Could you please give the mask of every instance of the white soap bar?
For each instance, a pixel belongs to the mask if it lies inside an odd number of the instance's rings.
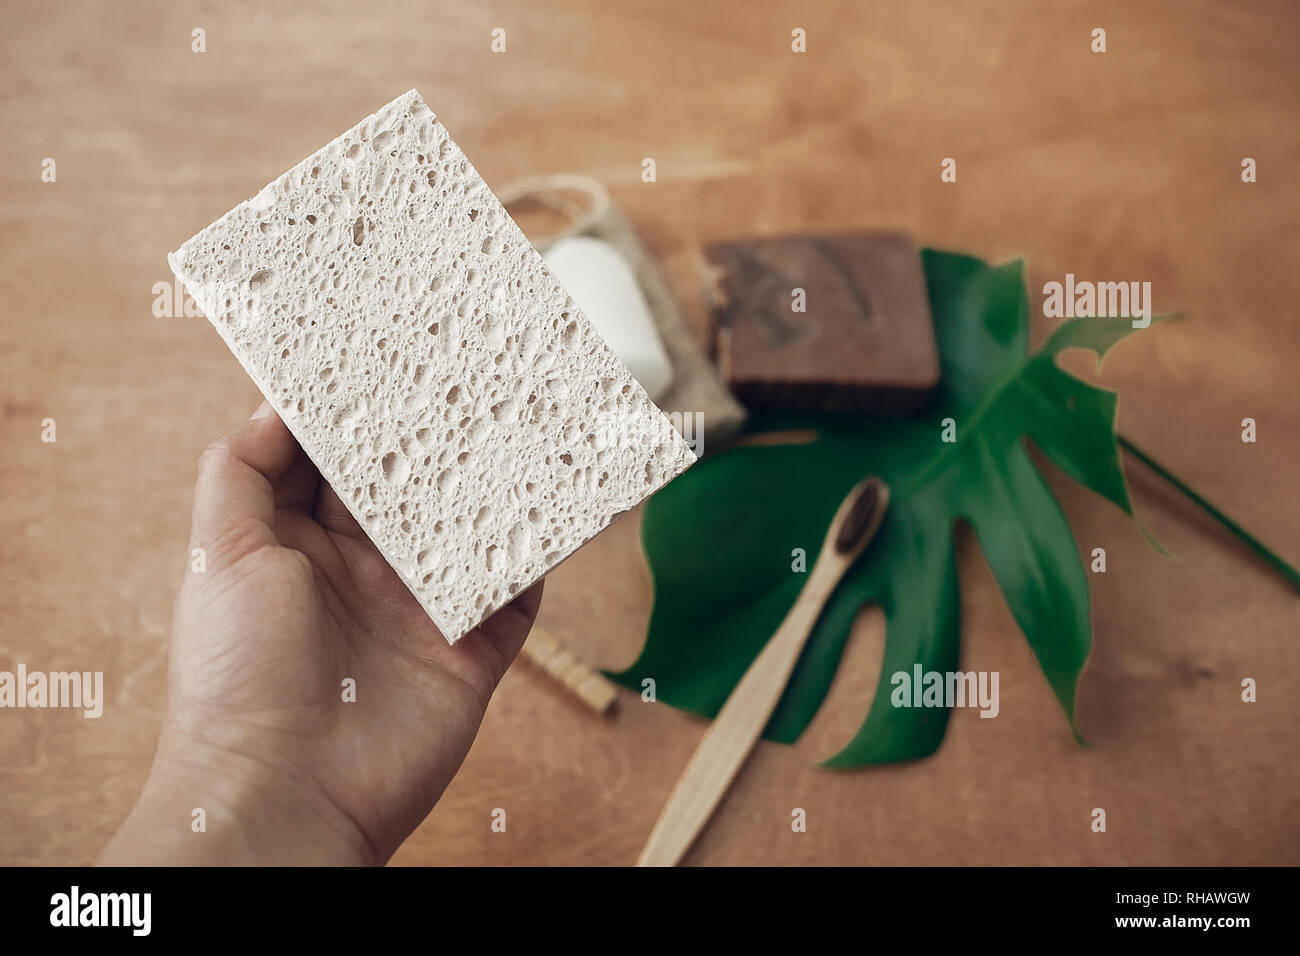
[[[448,640],[453,643],[549,571],[603,528],[695,462],[687,445],[599,336],[416,92],[409,91],[270,184],[170,254],[169,263],[254,381],[280,413],[299,442]]]
[[[608,243],[586,236],[577,236],[559,240],[543,254],[544,261],[593,325],[653,400],[660,399],[672,381],[672,368],[635,275],[627,262]]]

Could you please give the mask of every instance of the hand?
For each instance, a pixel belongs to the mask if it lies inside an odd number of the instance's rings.
[[[542,591],[540,582],[451,647],[316,469],[271,407],[264,402],[251,419],[203,452],[196,486],[190,548],[203,548],[206,570],[188,571],[175,603],[169,661],[169,699],[153,768],[139,803],[103,854],[105,864],[212,863],[383,863],[429,812],[466,756],[493,690],[520,648],[536,614]],[[194,832],[193,810],[204,809],[207,832]],[[346,678],[355,680],[355,703],[343,700]]]

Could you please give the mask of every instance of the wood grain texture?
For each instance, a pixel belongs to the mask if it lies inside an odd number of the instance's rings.
[[[87,863],[99,852],[143,784],[159,723],[170,600],[184,565],[190,491],[199,450],[257,405],[253,387],[204,319],[154,318],[152,284],[169,279],[164,253],[393,95],[417,86],[492,186],[532,173],[576,170],[601,178],[660,259],[702,338],[695,258],[703,242],[797,230],[901,228],[928,244],[998,259],[1026,255],[1033,286],[1064,277],[1152,281],[1156,310],[1187,309],[1195,318],[1139,336],[1109,359],[1100,383],[1122,388],[1121,427],[1293,560],[1300,556],[1297,276],[1300,65],[1292,48],[1300,14],[1293,3],[953,2],[703,4],[686,0],[448,5],[326,2],[268,12],[243,3],[10,1],[0,36],[0,228],[0,665],[105,670],[108,701],[98,722],[63,711],[0,711],[0,863]],[[1110,571],[1092,578],[1096,649],[1082,685],[1078,715],[1091,747],[1078,747],[972,540],[962,541],[963,668],[1001,671],[1001,716],[959,711],[937,756],[906,766],[833,773],[814,766],[849,739],[865,713],[879,667],[880,616],[865,613],[825,707],[796,747],[760,745],[686,863],[966,863],[1244,864],[1300,862],[1299,609],[1295,596],[1137,465],[1131,471],[1138,513],[1181,558],[1159,559],[1117,510],[1051,473],[1082,552],[1105,546]],[[508,673],[461,774],[394,861],[406,864],[631,864],[704,727],[701,721],[625,693],[615,720],[599,720],[524,666]],[[652,598],[631,515],[564,564],[548,582],[540,623],[588,661],[624,667],[638,654]],[[1241,677],[1260,680],[1258,704],[1239,702]],[[506,27],[509,53],[489,53],[489,30]],[[1107,28],[1109,53],[1088,52],[1092,27]],[[792,27],[808,30],[808,54],[788,52]],[[1259,161],[1259,183],[1240,183],[1242,157]],[[958,159],[958,183],[940,183],[939,161]],[[1239,441],[1245,416],[1260,423],[1257,445]],[[41,158],[57,159],[58,183],[40,182]],[[1089,813],[1108,811],[1109,833],[1090,833]],[[190,53],[192,28],[207,30],[207,54]],[[38,439],[45,416],[58,420],[58,443]],[[658,183],[640,183],[645,156],[657,159]],[[808,832],[790,832],[793,808],[807,810]],[[508,832],[490,832],[495,807],[508,810]]]

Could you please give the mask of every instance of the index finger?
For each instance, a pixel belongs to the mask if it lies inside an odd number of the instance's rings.
[[[192,544],[205,547],[217,547],[222,541],[247,534],[250,545],[275,543],[272,529],[275,512],[274,483],[286,473],[297,457],[299,446],[289,430],[267,401],[263,401],[250,419],[206,448],[200,458],[194,498],[192,521]]]

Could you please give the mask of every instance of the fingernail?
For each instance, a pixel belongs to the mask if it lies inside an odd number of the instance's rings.
[[[269,401],[263,400],[262,402],[250,417],[250,420],[257,420],[273,416],[275,412]]]

